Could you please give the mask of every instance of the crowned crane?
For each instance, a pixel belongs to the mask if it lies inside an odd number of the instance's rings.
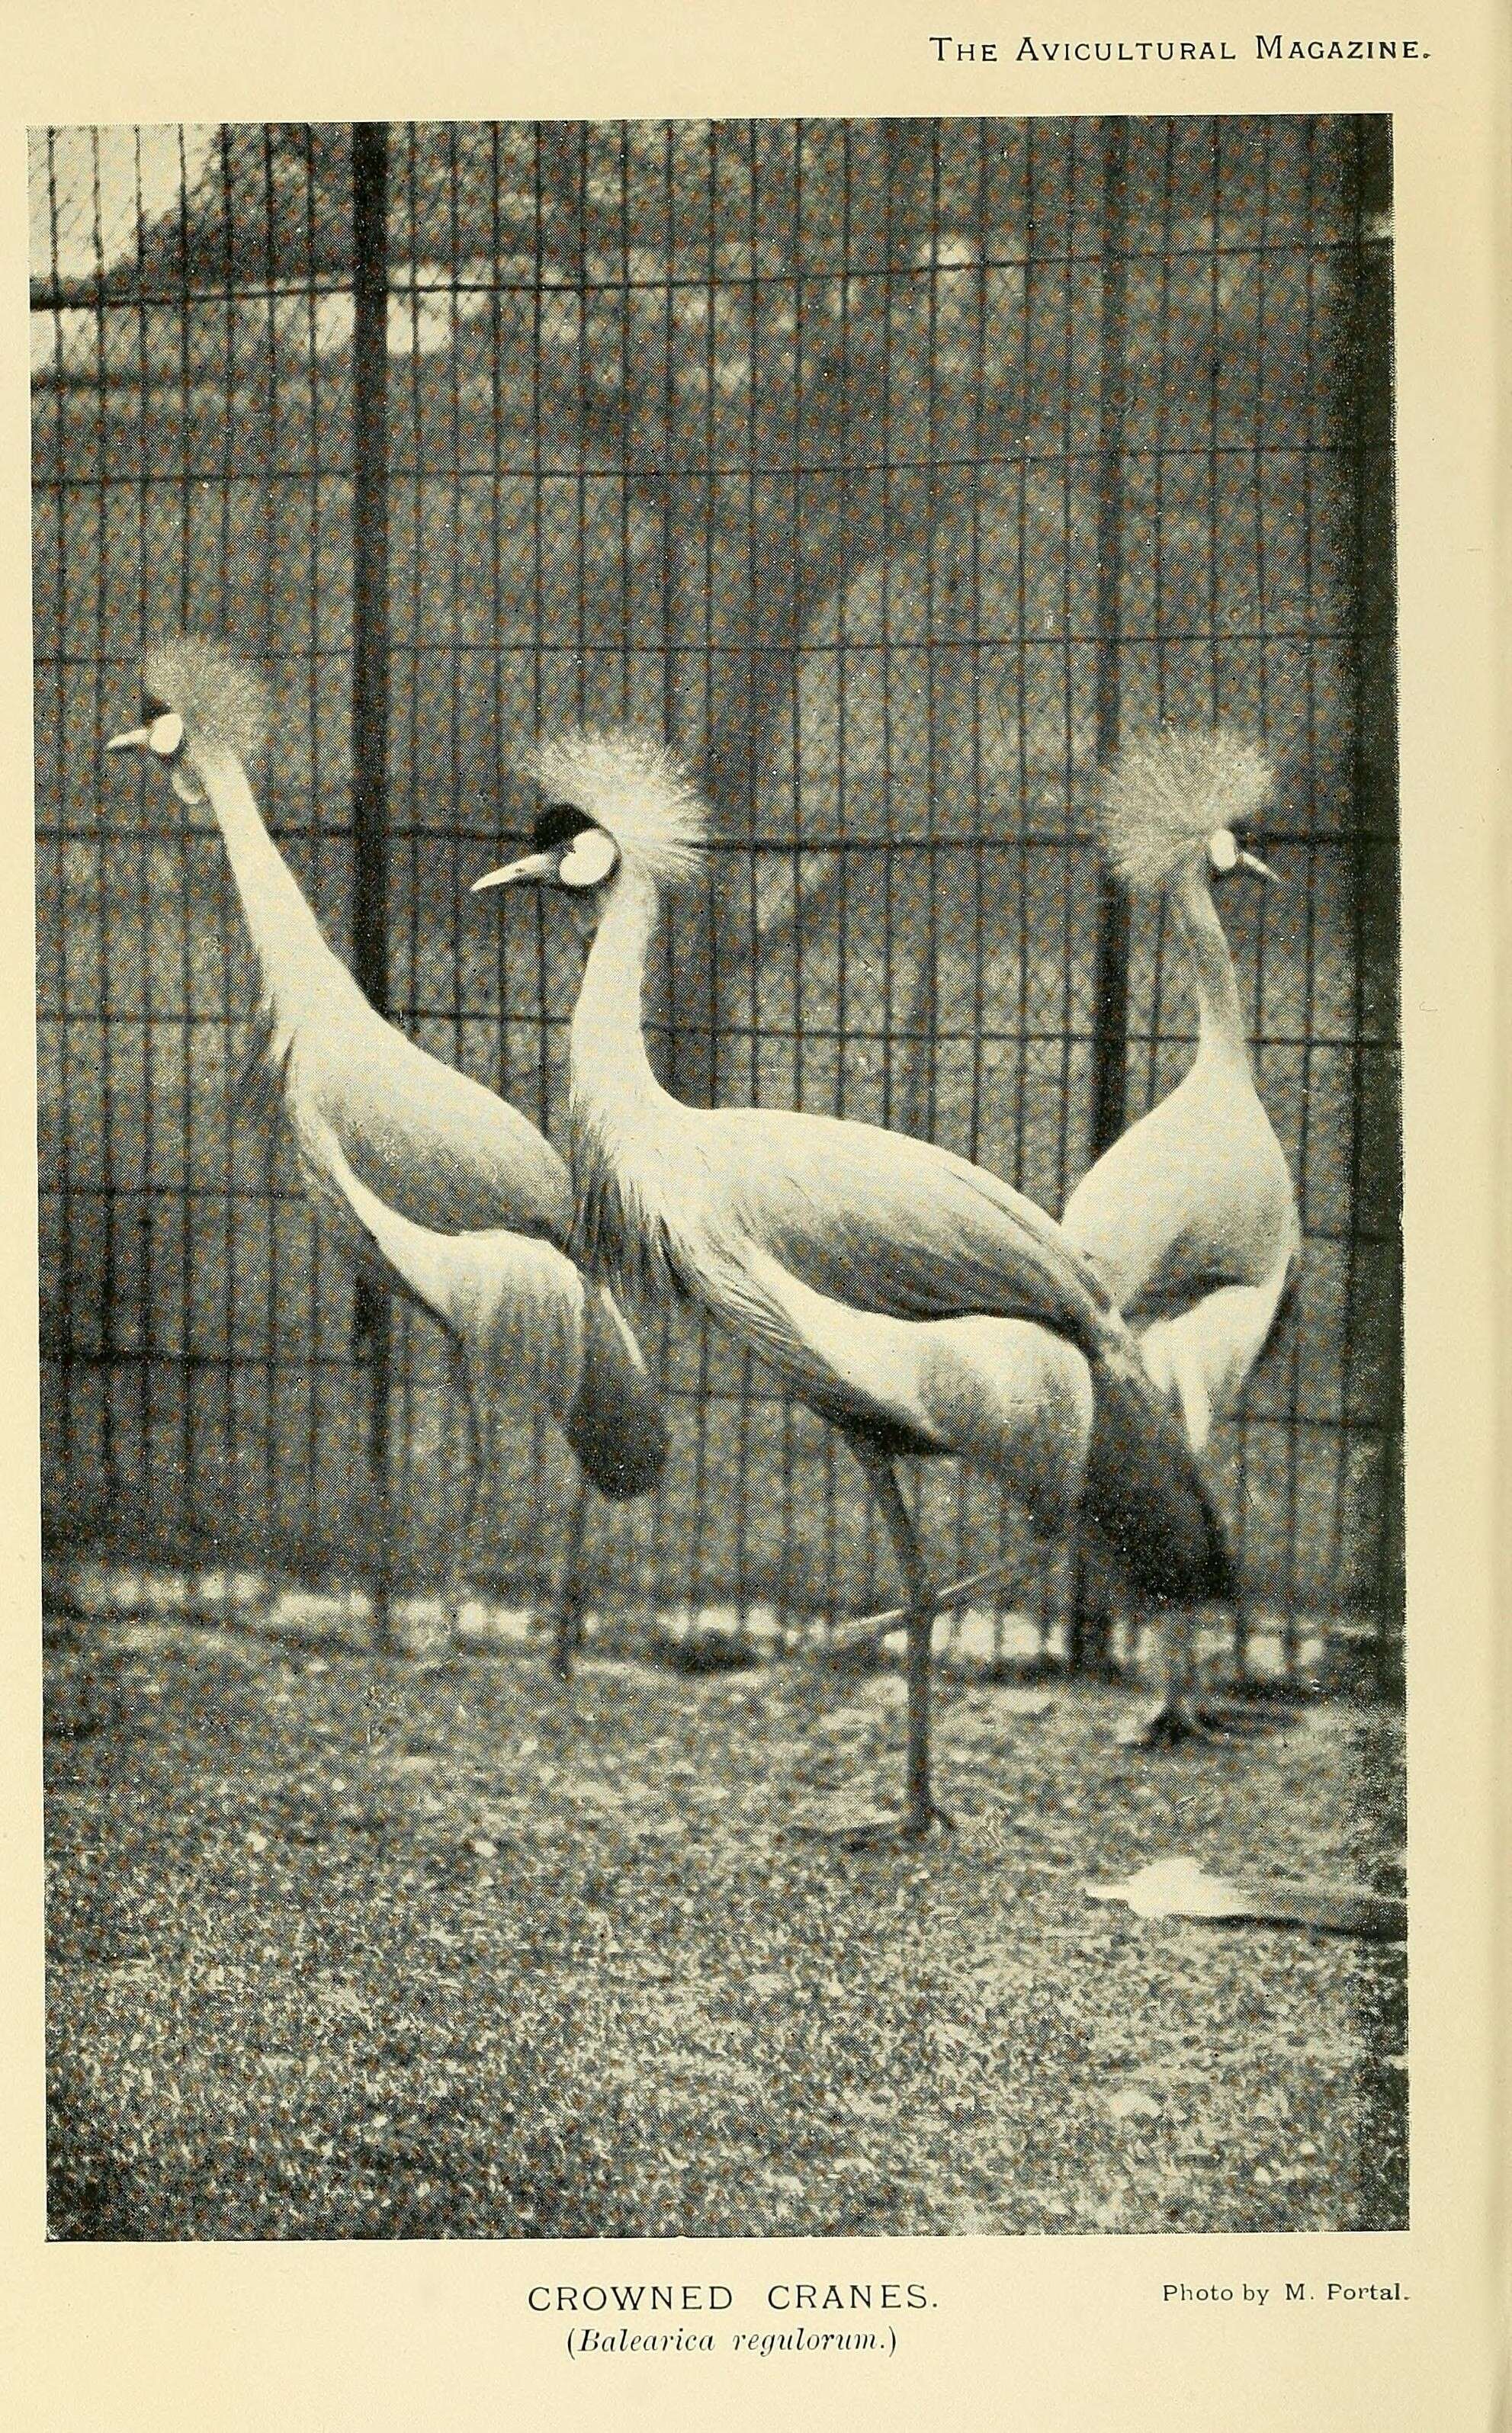
[[[558,1421],[580,1464],[557,1615],[554,1659],[565,1678],[581,1620],[587,1481],[610,1500],[637,1496],[655,1484],[668,1443],[658,1401],[635,1337],[606,1288],[587,1282],[566,1251],[573,1202],[566,1164],[535,1128],[503,1098],[422,1050],[377,1012],[331,947],[263,821],[246,772],[267,731],[268,706],[261,678],[219,644],[183,638],[152,649],[144,667],[143,724],[111,740],[108,751],[143,750],[164,768],[180,801],[212,808],[226,846],[256,961],[256,1013],[246,1080],[253,1101],[282,1113],[305,1185],[358,1262],[437,1319],[450,1339],[467,1417],[471,1455],[467,1510],[457,1545],[465,1548],[482,1480],[493,1474],[505,1418],[538,1397]]]
[[[1232,1574],[1221,1529],[1179,1421],[1150,1382],[1130,1334],[1091,1270],[1048,1216],[996,1178],[939,1147],[853,1121],[764,1109],[693,1110],[669,1096],[653,1075],[642,1030],[642,983],[663,892],[690,884],[704,868],[708,815],[684,767],[661,743],[626,731],[573,733],[538,744],[529,766],[547,797],[527,854],[475,881],[475,890],[544,881],[575,896],[594,932],[570,1030],[571,1120],[579,1250],[593,1271],[688,1296],[778,1370],[791,1391],[845,1436],[880,1506],[907,1587],[907,1808],[845,1836],[853,1843],[920,1837],[944,1816],[932,1798],[929,1742],[930,1661],[935,1596],[892,1464],[898,1455],[959,1455],[1012,1483],[1040,1528],[1061,1529],[1079,1501],[1095,1515],[1130,1578],[1151,1592],[1193,1597],[1222,1592]]]
[[[1065,1205],[1062,1225],[1138,1335],[1147,1369],[1180,1408],[1193,1452],[1204,1455],[1215,1424],[1232,1408],[1265,1348],[1293,1283],[1301,1246],[1296,1197],[1283,1151],[1258,1096],[1230,949],[1213,897],[1212,880],[1243,872],[1269,881],[1275,875],[1243,841],[1249,824],[1274,796],[1274,775],[1258,749],[1221,727],[1208,733],[1168,729],[1126,747],[1102,774],[1096,818],[1111,867],[1133,894],[1162,893],[1182,942],[1198,1004],[1198,1032],[1195,1061],[1178,1086],[1119,1137],[1085,1176]],[[1140,1737],[1149,1746],[1208,1735],[1187,1698],[1192,1671],[1192,1616],[1175,1607],[1163,1613],[1164,1695]]]

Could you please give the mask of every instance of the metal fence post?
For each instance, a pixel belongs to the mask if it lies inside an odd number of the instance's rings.
[[[352,621],[352,944],[355,978],[380,1014],[388,1012],[388,859],[386,773],[388,713],[387,456],[388,128],[384,123],[355,123],[351,144],[354,326],[353,353]],[[374,1604],[379,1644],[391,1643],[390,1415],[391,1337],[389,1298],[370,1278],[359,1273],[354,1301],[355,1330],[368,1375],[367,1457],[380,1519]]]
[[[1096,599],[1096,747],[1099,766],[1118,749],[1120,725],[1120,645],[1123,536],[1123,451],[1126,391],[1128,126],[1121,118],[1105,124],[1103,141]],[[1127,896],[1105,868],[1099,874],[1092,1065],[1091,1160],[1111,1148],[1123,1130],[1126,1094],[1130,921]],[[1080,1670],[1106,1658],[1109,1617],[1083,1539],[1079,1535],[1073,1569],[1066,1658],[1072,1670]]]
[[[1096,701],[1096,748],[1099,766],[1116,751],[1120,735],[1120,646],[1123,539],[1123,455],[1126,387],[1128,124],[1113,119],[1105,130],[1101,246],[1102,274],[1099,386]],[[1125,1109],[1130,922],[1127,895],[1105,869],[1100,872],[1096,954],[1091,1152],[1095,1160],[1111,1147],[1123,1130]]]
[[[1391,232],[1393,202],[1392,122],[1386,115],[1354,119],[1354,233],[1350,319],[1352,642],[1351,768],[1353,812],[1351,898],[1354,987],[1350,1165],[1351,1210],[1344,1375],[1346,1426],[1361,1346],[1356,1305],[1373,1286],[1361,1275],[1358,1251],[1369,1202],[1384,1203],[1396,1236],[1391,1282],[1385,1297],[1390,1318],[1381,1363],[1388,1386],[1380,1436],[1380,1523],[1373,1557],[1361,1564],[1375,1615],[1375,1685],[1385,1697],[1402,1693],[1404,1599],[1401,1189],[1402,1131],[1399,1087],[1369,1089],[1366,1060],[1389,1053],[1381,1043],[1400,1037],[1400,828],[1395,567],[1393,326]]]

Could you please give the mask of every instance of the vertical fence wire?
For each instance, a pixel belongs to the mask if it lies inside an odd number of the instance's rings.
[[[389,838],[388,786],[389,666],[387,374],[388,370],[388,128],[368,122],[353,128],[351,155],[353,272],[352,692],[352,960],[358,984],[380,1015],[389,1012]],[[392,1370],[389,1299],[365,1270],[356,1280],[354,1328],[368,1374],[366,1452],[378,1516],[377,1611],[381,1635],[388,1636],[390,1438]]]
[[[1377,1686],[1387,1692],[1399,1686],[1404,1594],[1400,1083],[1400,876],[1394,596],[1395,530],[1392,299],[1388,254],[1392,180],[1390,119],[1358,119],[1351,130],[1354,148],[1351,364],[1352,503],[1350,573],[1353,594],[1353,726],[1351,754],[1355,828],[1351,894],[1355,973],[1351,1138],[1351,1199],[1344,1392],[1375,1406],[1375,1540],[1369,1574]],[[1361,1249],[1369,1242],[1383,1268],[1377,1341],[1367,1354],[1368,1382],[1356,1380]]]
[[[1120,643],[1123,620],[1124,420],[1127,369],[1128,131],[1123,120],[1109,120],[1103,133],[1100,250],[1099,411],[1096,513],[1096,747],[1099,764],[1116,753],[1120,737]],[[1128,1057],[1130,910],[1126,893],[1110,871],[1098,874],[1088,1165],[1105,1153],[1124,1129]],[[1085,1537],[1079,1537],[1072,1572],[1067,1656],[1074,1670],[1108,1655],[1105,1605],[1094,1596]]]
[[[1264,1094],[1298,1177],[1307,1243],[1300,1308],[1220,1443],[1249,1581],[1294,1660],[1318,1620],[1362,1624],[1394,1667],[1401,1593],[1389,326],[1389,158],[1384,121],[1169,120],[40,131],[32,145],[43,1331],[51,1538],[320,1568],[373,1553],[373,1484],[392,1479],[395,1571],[428,1577],[457,1494],[458,1437],[438,1351],[421,1322],[396,1324],[385,1382],[372,1330],[288,1170],[229,1109],[246,968],[217,839],[97,758],[100,735],[132,709],[141,640],[167,624],[223,630],[268,668],[280,711],[266,803],[275,834],[376,1004],[558,1131],[576,950],[543,903],[483,923],[462,901],[467,876],[530,810],[513,765],[519,738],[569,717],[631,717],[665,731],[706,771],[720,832],[708,906],[671,927],[648,1004],[654,1058],[689,1096],[808,1105],[930,1131],[1058,1207],[1091,1156],[1185,1069],[1192,1016],[1161,920],[1100,887],[1086,818],[1095,766],[1121,732],[1222,716],[1264,740],[1284,779],[1271,853],[1290,883],[1266,910],[1225,902]],[[672,1397],[673,1454],[654,1506],[603,1519],[593,1597],[607,1610],[723,1599],[797,1627],[887,1587],[868,1504],[827,1434],[724,1342],[676,1317],[645,1320]],[[566,1470],[551,1429],[518,1445],[512,1509],[468,1559],[505,1591],[534,1594]],[[986,1485],[925,1478],[921,1508],[966,1568],[1014,1554],[997,1626],[1032,1602],[1036,1557]]]
[[[1120,637],[1123,621],[1123,468],[1127,333],[1127,128],[1113,119],[1104,133],[1098,461],[1096,514],[1096,746],[1100,764],[1116,753],[1120,736]],[[1123,888],[1104,870],[1098,879],[1090,1160],[1101,1157],[1124,1130],[1129,996],[1129,906]]]

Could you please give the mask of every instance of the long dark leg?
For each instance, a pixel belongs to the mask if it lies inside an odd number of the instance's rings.
[[[463,1399],[468,1447],[468,1477],[464,1507],[459,1526],[459,1551],[464,1554],[469,1542],[486,1462],[485,1433],[475,1387],[466,1355],[458,1357],[456,1373]]]
[[[1245,1696],[1246,1658],[1251,1635],[1248,1597],[1242,1586],[1232,1598],[1232,1620],[1234,1687],[1238,1696],[1219,1702],[1194,1695],[1189,1708],[1198,1724],[1211,1738],[1261,1738],[1267,1733],[1287,1728],[1294,1716],[1284,1700],[1278,1702]]]
[[[584,1553],[591,1491],[586,1472],[579,1470],[569,1517],[567,1545],[559,1593],[553,1663],[558,1676],[566,1682],[571,1679],[575,1651],[581,1642],[586,1590]]]
[[[1255,1737],[1284,1725],[1284,1714],[1261,1707],[1207,1704],[1199,1698],[1194,1646],[1196,1621],[1190,1608],[1160,1603],[1152,1610],[1161,1644],[1162,1692],[1160,1703],[1144,1724],[1128,1734],[1128,1745],[1150,1749],[1169,1749],[1191,1744],[1222,1744],[1235,1737]]]
[[[447,1593],[452,1613],[452,1634],[454,1639],[459,1616],[464,1573],[486,1463],[485,1430],[476,1387],[465,1350],[457,1350],[452,1371],[462,1399],[467,1438],[468,1467],[465,1502],[456,1535]]]
[[[1073,1525],[1066,1639],[1066,1665],[1071,1674],[1107,1671],[1110,1649],[1110,1618],[1105,1562],[1083,1516],[1079,1514]]]
[[[932,1642],[935,1604],[918,1538],[907,1510],[890,1459],[869,1447],[857,1443],[853,1446],[875,1493],[891,1536],[906,1585],[908,1635],[907,1676],[908,1705],[907,1806],[903,1818],[892,1829],[905,1838],[921,1838],[937,1820],[950,1829],[953,1821],[934,1802],[931,1790],[930,1732]],[[878,1839],[874,1830],[857,1838]]]
[[[1160,1703],[1144,1724],[1128,1734],[1128,1744],[1150,1749],[1174,1747],[1186,1741],[1212,1737],[1191,1710],[1193,1616],[1187,1609],[1158,1599],[1149,1611],[1158,1640],[1161,1680]]]

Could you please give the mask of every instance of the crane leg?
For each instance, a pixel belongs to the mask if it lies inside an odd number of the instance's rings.
[[[907,1600],[907,1806],[901,1818],[877,1821],[847,1832],[844,1837],[851,1846],[872,1846],[886,1841],[922,1839],[936,1821],[953,1830],[953,1820],[934,1800],[931,1788],[930,1730],[932,1637],[936,1605],[918,1538],[902,1497],[890,1458],[853,1439],[853,1448],[877,1500],[904,1576]]]
[[[1189,1744],[1225,1745],[1236,1738],[1256,1737],[1285,1727],[1285,1714],[1270,1709],[1207,1705],[1197,1693],[1197,1668],[1194,1650],[1195,1620],[1189,1608],[1157,1605],[1154,1615],[1161,1644],[1162,1693],[1159,1705],[1147,1720],[1125,1735],[1125,1745],[1148,1750],[1167,1750]]]
[[[1190,1696],[1194,1671],[1193,1651],[1193,1618],[1189,1610],[1160,1603],[1153,1608],[1152,1617],[1160,1643],[1162,1695],[1154,1713],[1127,1736],[1128,1745],[1148,1749],[1168,1749],[1191,1741],[1210,1741],[1222,1736],[1212,1732],[1192,1709]]]
[[[1113,1619],[1106,1561],[1084,1518],[1079,1516],[1072,1538],[1069,1607],[1066,1624],[1066,1664],[1070,1673],[1107,1673],[1111,1661]]]
[[[563,1682],[571,1680],[575,1653],[581,1642],[586,1589],[584,1553],[591,1490],[585,1472],[579,1470],[569,1516],[567,1546],[559,1592],[553,1659],[554,1670]]]
[[[449,1584],[449,1598],[452,1611],[452,1634],[455,1639],[459,1620],[464,1572],[486,1462],[484,1427],[474,1383],[465,1352],[458,1352],[453,1374],[461,1395],[467,1429],[468,1452],[468,1472],[464,1507],[457,1530]]]

